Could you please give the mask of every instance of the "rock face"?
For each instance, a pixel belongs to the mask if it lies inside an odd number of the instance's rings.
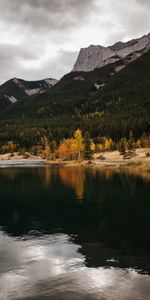
[[[86,72],[94,70],[96,68],[100,68],[106,65],[117,62],[118,61],[124,60],[125,61],[125,65],[135,60],[150,50],[150,34],[149,34],[147,35],[146,35],[141,38],[132,40],[128,42],[122,43],[124,42],[119,42],[109,47],[97,46],[92,45],[87,48],[82,48],[80,51],[79,55],[75,64],[72,71],[84,71]]]

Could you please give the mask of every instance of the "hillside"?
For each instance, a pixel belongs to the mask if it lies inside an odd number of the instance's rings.
[[[0,86],[0,109],[1,111],[6,107],[19,101],[25,97],[43,93],[44,92],[48,89],[50,88],[57,83],[57,80],[53,79],[47,79],[36,81],[26,81],[21,79],[15,78],[9,80]]]
[[[81,109],[85,102],[86,103],[88,99],[92,99],[96,93],[98,89],[102,89],[102,87],[110,82],[112,77],[118,72],[118,68],[123,68],[124,61],[120,62],[117,62],[95,70],[90,72],[72,72],[64,76],[55,86],[48,90],[44,93],[29,97],[31,102],[27,101],[25,96],[23,100],[8,108],[5,113],[6,114],[2,113],[1,116],[5,115],[5,117],[21,117],[22,113],[25,117],[36,118],[41,118],[46,117],[50,118],[61,114],[70,115],[75,114],[79,115],[80,113],[79,109]]]
[[[9,134],[9,139],[16,139],[20,144],[20,141],[26,144],[29,139],[31,144],[37,143],[40,135],[46,135],[51,139],[61,140],[61,138],[71,136],[73,130],[79,127],[84,131],[88,130],[93,138],[97,138],[103,136],[110,136],[116,139],[128,135],[131,128],[136,137],[141,136],[143,132],[150,132],[150,126],[150,52],[149,52],[123,68],[124,60],[103,67],[90,72],[72,72],[66,75],[54,86],[41,94],[30,96],[30,101],[26,101],[26,97],[14,104],[6,108],[0,115],[1,136],[5,141]]]

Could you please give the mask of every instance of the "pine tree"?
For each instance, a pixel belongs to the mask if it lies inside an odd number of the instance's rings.
[[[134,152],[135,150],[135,143],[133,133],[131,130],[129,134],[128,148],[129,151]]]
[[[54,140],[50,142],[50,148],[52,155],[52,159],[55,160],[56,156],[57,144],[55,140]]]
[[[92,157],[91,142],[90,137],[88,132],[86,132],[84,138],[84,150],[83,155],[85,160],[90,160]]]
[[[43,154],[45,159],[48,160],[50,159],[50,150],[49,141],[47,137],[45,136],[41,138],[41,141],[43,145],[44,149]]]
[[[127,142],[126,138],[121,138],[121,139],[118,144],[118,151],[119,151],[121,155],[125,155],[126,154],[127,146]]]

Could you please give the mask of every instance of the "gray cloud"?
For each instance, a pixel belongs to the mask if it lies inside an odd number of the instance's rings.
[[[76,51],[70,52],[72,51],[65,51],[61,49],[60,49],[57,54],[57,57],[55,61],[50,59],[43,65],[41,66],[40,75],[41,73],[41,78],[43,78],[44,74],[47,74],[46,77],[50,76],[51,77],[57,78],[59,73],[61,77],[69,72],[70,72],[72,66],[77,58],[78,54],[78,52]],[[44,69],[44,73],[43,71]]]
[[[71,30],[75,30],[81,26],[86,20],[96,9],[95,0],[17,0],[0,0],[0,23],[2,30],[1,35],[5,41],[5,36],[10,36],[10,42],[8,39],[7,43],[0,44],[0,61],[1,75],[0,82],[4,81],[12,76],[25,77],[29,76],[29,79],[34,79],[42,76],[61,77],[65,72],[70,70],[74,62],[72,58],[72,53],[74,49],[71,51],[64,50],[64,52],[59,50],[70,37],[71,39]],[[25,67],[25,63],[30,61],[32,61],[31,65],[28,63],[28,68]],[[37,58],[37,67],[32,64]],[[38,60],[42,59],[39,67],[38,65]],[[52,57],[55,57],[55,62],[53,61]],[[44,57],[48,51],[46,59]],[[49,75],[47,70],[49,67]]]
[[[112,26],[113,34],[113,41],[120,39],[120,40],[139,37],[143,35],[144,33],[148,33],[150,30],[150,20],[149,16],[150,6],[150,1],[148,0],[128,0],[120,2],[120,0],[110,0],[111,20],[114,20],[114,26]]]
[[[149,0],[134,0],[135,4],[138,3],[141,5],[148,5],[149,6],[150,5]]]
[[[68,29],[73,26],[78,26],[79,21],[83,22],[86,17],[90,14],[92,10],[96,9],[95,2],[94,0],[33,0],[4,0],[6,1],[0,0],[0,8],[1,6],[0,14],[0,18],[5,21],[9,23],[17,24],[19,26],[24,26],[29,27],[34,30],[40,30],[40,31],[45,29],[50,31],[55,30],[64,30],[64,27]]]
[[[12,45],[8,45],[0,45],[0,64],[1,74],[2,78],[0,78],[1,81],[4,81],[8,79],[9,78],[14,77],[19,73],[20,73],[22,62],[28,61],[32,61],[36,59],[36,53],[33,52],[29,50],[28,51],[20,46]]]
[[[38,58],[38,50],[37,52],[33,49],[29,47],[28,48],[24,47],[21,45],[1,44],[0,47],[0,66],[1,72],[0,83],[1,83],[13,77],[24,77],[26,73],[26,75],[31,75],[32,72],[32,74],[31,79],[35,72],[35,68],[30,69],[29,67],[28,69],[24,68],[25,63],[28,62],[28,64],[37,60]]]
[[[0,84],[14,77],[22,78],[28,80],[36,80],[50,77],[53,78],[57,78],[62,76],[70,71],[77,57],[78,52],[65,51],[61,49],[58,51],[54,61],[52,58],[48,57],[47,60],[38,67],[36,67],[36,62],[34,67],[29,63],[28,69],[23,66],[27,63],[25,62],[36,61],[37,57],[34,52],[28,51],[16,46],[8,45],[2,45],[0,51],[0,65],[2,72],[2,80],[0,80]]]
[[[20,77],[31,80],[47,77],[54,77],[58,78],[71,70],[77,56],[77,50],[92,43],[105,45],[109,45],[119,40],[126,40],[141,36],[149,31],[150,25],[149,11],[150,11],[150,0],[128,0],[124,1],[116,0],[0,0],[0,83],[12,77]]]

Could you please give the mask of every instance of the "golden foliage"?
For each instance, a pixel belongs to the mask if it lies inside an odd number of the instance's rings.
[[[62,159],[66,159],[70,160],[72,159],[76,159],[77,155],[77,147],[75,139],[71,138],[72,139],[66,139],[59,145],[58,152],[60,158]]]
[[[15,145],[12,141],[8,141],[7,144],[2,146],[2,153],[10,153],[8,152],[13,153],[15,152],[17,148],[16,143]]]
[[[110,151],[111,148],[113,144],[113,142],[111,138],[107,139],[106,137],[104,146],[106,151]]]
[[[74,137],[77,148],[78,154],[78,155],[79,160],[81,156],[81,152],[84,148],[83,143],[82,131],[79,129],[77,129],[74,134]]]

